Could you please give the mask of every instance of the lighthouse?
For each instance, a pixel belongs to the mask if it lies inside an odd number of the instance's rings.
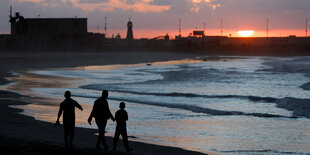
[[[133,40],[133,29],[132,31],[133,24],[131,20],[130,21],[130,17],[129,20],[127,24],[127,29],[128,27],[127,32],[127,34],[126,39],[129,40]]]

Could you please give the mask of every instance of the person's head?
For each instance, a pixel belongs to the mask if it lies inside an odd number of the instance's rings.
[[[108,91],[107,90],[103,90],[102,93],[102,97],[106,99],[107,99],[108,95]]]
[[[71,92],[70,91],[66,91],[64,94],[64,97],[68,99],[69,98],[71,97]]]
[[[123,102],[121,102],[119,106],[120,109],[124,109],[125,107],[125,103]]]

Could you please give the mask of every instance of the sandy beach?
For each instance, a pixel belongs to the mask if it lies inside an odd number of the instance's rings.
[[[30,103],[23,102],[24,98],[29,98],[28,96],[24,96],[12,92],[4,91],[0,91],[0,154],[66,154],[70,153],[79,154],[99,154],[104,152],[102,151],[98,151],[94,149],[96,138],[96,130],[81,128],[76,128],[75,133],[76,135],[74,144],[75,148],[73,151],[65,151],[63,147],[63,128],[54,126],[54,124],[35,120],[34,118],[18,114],[21,110],[16,109],[9,107],[12,105],[32,104]],[[0,84],[2,85],[9,84],[5,77],[15,76],[10,73],[16,71],[23,71],[31,69],[60,68],[58,67],[72,67],[92,65],[125,64],[130,64],[152,62],[170,60],[175,60],[196,57],[200,55],[185,53],[159,52],[36,52],[32,53],[28,52],[0,52]],[[176,148],[149,144],[137,142],[130,142],[131,147],[135,150],[131,154],[201,154],[203,153],[185,150],[181,148]],[[112,154],[124,154],[125,150],[120,142],[118,152],[106,151],[103,153]],[[107,137],[108,144],[112,144],[112,137]]]

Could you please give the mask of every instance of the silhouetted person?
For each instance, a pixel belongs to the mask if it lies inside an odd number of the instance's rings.
[[[121,102],[119,106],[120,108],[115,114],[116,123],[117,123],[116,129],[113,141],[113,150],[116,151],[116,146],[120,135],[122,136],[123,142],[127,152],[133,151],[132,150],[130,147],[129,149],[128,140],[126,125],[126,121],[128,120],[128,115],[126,111],[124,110],[125,108],[125,103],[123,102]]]
[[[59,125],[60,124],[59,119],[63,112],[63,120],[64,134],[65,148],[68,148],[68,140],[70,136],[70,142],[69,144],[70,148],[74,148],[73,147],[72,143],[74,138],[75,119],[75,107],[79,108],[82,112],[83,110],[83,109],[76,101],[71,98],[71,93],[70,91],[66,91],[64,95],[65,99],[60,105],[60,106],[56,123],[55,125]]]
[[[107,121],[110,117],[114,122],[115,120],[109,109],[109,106],[107,100],[108,95],[108,91],[103,89],[102,96],[95,101],[93,107],[92,111],[88,119],[89,124],[91,124],[92,118],[94,117],[99,130],[99,135],[97,140],[96,149],[100,149],[100,145],[101,141],[104,147],[104,150],[106,150],[110,147],[106,144],[105,135],[105,130],[107,122]]]

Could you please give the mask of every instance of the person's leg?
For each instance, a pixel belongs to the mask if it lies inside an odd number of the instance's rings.
[[[65,147],[67,150],[68,146],[68,142],[69,132],[68,127],[64,125],[64,137]]]
[[[102,135],[101,131],[102,133],[101,129],[102,131],[102,125],[101,121],[97,120],[96,121],[96,122],[98,129],[98,133],[99,131],[98,135],[99,134],[97,139],[96,148],[99,149],[100,147],[101,139]]]
[[[128,139],[127,133],[126,126],[121,129],[121,133],[124,145],[126,149],[127,152],[128,150],[128,152],[132,150],[129,148]]]
[[[102,136],[101,137],[102,143],[105,149],[108,149],[109,147],[106,142],[105,135],[105,130],[107,122],[106,118],[103,122],[102,127],[102,131],[101,132]]]
[[[69,147],[72,148],[73,148],[74,132],[74,130],[75,126],[73,125],[71,126],[70,127],[70,140]]]
[[[107,122],[106,118],[105,120],[96,120],[96,123],[98,127],[99,131],[99,135],[97,141],[96,148],[98,148],[99,150],[100,146],[101,141],[105,149],[107,149],[110,147],[106,144],[105,135],[105,129]]]
[[[120,129],[119,131],[118,127],[116,127],[115,134],[113,140],[113,150],[116,150],[117,143],[120,135]]]

